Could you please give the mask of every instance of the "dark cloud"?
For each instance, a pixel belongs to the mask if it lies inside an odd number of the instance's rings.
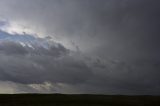
[[[1,61],[0,59],[1,67],[0,65],[1,71],[1,75],[0,79],[3,80],[7,80],[16,82],[21,83],[41,83],[47,81],[56,82],[77,83],[85,81],[88,76],[89,74],[90,76],[91,71],[87,65],[84,62],[69,55],[71,51],[65,48],[60,44],[56,43],[54,43],[45,48],[45,47],[37,45],[30,45],[30,47],[26,45],[23,45],[17,42],[11,41],[1,41],[0,50],[1,54],[0,52]]]
[[[55,36],[63,42],[64,41],[68,43],[73,46],[71,41],[75,42],[81,51],[100,56],[103,58],[109,57],[115,59],[122,59],[120,60],[139,58],[158,58],[160,50],[158,49],[159,41],[159,28],[158,30],[160,24],[159,19],[159,6],[160,2],[156,0],[157,1],[147,0],[136,1],[130,0],[123,0],[119,1],[115,0],[100,0],[102,1],[94,0],[67,0],[69,1],[61,0],[60,1],[54,0],[50,0],[44,1],[40,0],[36,1],[30,1],[32,0],[24,1],[15,0],[11,2],[9,1],[4,1],[1,3],[2,7],[1,12],[2,16],[9,18],[8,20],[21,24],[27,28],[31,28],[37,32],[45,32],[44,36]],[[11,19],[8,17],[12,17]]]
[[[23,55],[27,53],[27,51],[23,46],[18,43],[14,42],[10,42],[2,41],[0,43],[0,52],[4,53],[5,54],[11,55],[16,54],[22,54]]]
[[[48,83],[52,85],[49,88],[51,92],[76,93],[96,93],[119,94],[160,94],[159,90],[160,86],[159,72],[160,68],[160,56],[159,58],[160,50],[159,46],[160,34],[159,28],[160,26],[160,2],[156,0],[143,0],[139,1],[131,0],[64,0],[38,0],[34,1],[32,0],[15,0],[11,1],[3,0],[0,4],[0,16],[4,19],[0,19],[1,38],[0,43],[0,80],[5,81],[10,81],[22,87],[16,89],[24,91],[26,90],[24,86],[30,91],[27,92],[37,92],[36,87],[44,92],[48,89]]]
[[[81,54],[65,49],[61,44],[53,43],[47,48],[41,46],[41,47],[32,44],[32,46],[22,45],[20,42],[8,41],[1,41],[0,52],[1,50],[0,56],[1,60],[0,61],[0,81],[11,81],[15,87],[19,87],[15,90],[19,89],[19,92],[47,92],[80,93],[96,93],[119,94],[154,94],[159,93],[159,89],[160,85],[159,86],[160,65],[160,61],[152,60],[144,60],[132,62],[128,62],[105,60],[98,58],[92,58],[88,56],[86,57]],[[49,87],[43,82],[48,82],[52,84]],[[152,88],[155,91],[151,92]],[[11,47],[13,49],[7,49]],[[53,52],[56,51],[56,54]]]
[[[64,46],[60,45],[62,44],[54,43],[54,45],[50,45],[47,47],[46,48],[42,46],[32,44],[28,45],[24,43],[21,43],[8,40],[4,40],[0,41],[0,50],[1,54],[12,55],[39,55],[43,56],[45,55],[47,56],[58,57],[62,55],[64,55],[70,52],[68,51],[70,50],[67,50]]]

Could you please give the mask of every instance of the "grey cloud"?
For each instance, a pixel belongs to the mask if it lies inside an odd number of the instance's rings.
[[[123,60],[131,58],[131,59],[138,58],[157,58],[160,51],[157,46],[159,43],[159,15],[159,1],[145,0],[140,1],[124,0],[119,1],[115,0],[100,0],[102,1],[94,0],[62,0],[58,1],[54,0],[41,1],[43,0],[33,1],[29,0],[25,1],[14,0],[13,2],[5,0],[1,4],[1,12],[2,16],[7,17],[11,17],[13,18],[8,20],[24,24],[29,27],[35,29],[37,27],[38,31],[45,30],[46,34],[50,36],[55,36],[62,41],[65,40],[72,45],[70,41],[74,41],[81,51],[100,56],[104,58],[110,57],[114,59],[123,59]]]
[[[22,83],[41,83],[47,81],[59,82],[74,83],[84,82],[91,73],[91,71],[89,68],[84,62],[80,60],[75,57],[70,56],[69,52],[70,51],[66,49],[60,44],[58,44],[54,43],[47,48],[36,46],[34,45],[33,47],[23,46],[20,43],[11,41],[3,41],[2,43],[1,41],[0,52],[1,50],[0,56],[1,60],[0,61],[0,66],[1,72],[0,79],[3,80],[7,80]]]
[[[0,93],[4,94],[8,94],[21,93],[40,93],[39,89],[36,89],[36,88],[29,85],[17,83],[10,81],[0,81],[0,87],[1,85],[0,92]],[[46,83],[42,84],[44,83],[40,84],[41,86],[40,85],[40,90],[45,89],[46,91],[47,93],[47,89],[46,88],[49,86],[46,86]]]
[[[84,56],[75,52],[71,51],[67,54],[61,53],[65,55],[46,54],[42,51],[38,51],[39,54],[34,53],[33,50],[37,51],[38,47],[34,46],[35,49],[27,49],[30,47],[24,46],[19,46],[22,44],[18,43],[7,41],[1,43],[4,48],[10,46],[10,54],[5,54],[5,52],[8,52],[8,49],[0,49],[4,51],[0,53],[0,81],[10,81],[14,83],[18,87],[16,92],[41,92],[41,93],[45,92],[74,93],[90,93],[123,94],[159,94],[159,78],[160,62],[155,60],[142,60],[133,61],[126,63],[127,62],[109,60],[105,60],[98,58],[93,58],[89,56]],[[27,51],[26,54],[22,53],[15,53],[18,55],[14,55],[15,51],[11,51],[15,49],[18,51],[17,46],[29,51]],[[66,52],[62,50],[57,48],[45,49],[41,46],[41,50],[44,50],[45,52],[57,50],[64,52]],[[48,89],[44,82],[49,82],[51,85]],[[61,48],[62,44],[61,46],[56,46]]]
[[[160,67],[159,56],[160,52],[159,45],[160,34],[159,29],[160,25],[159,16],[160,7],[159,9],[160,1],[144,0],[139,1],[131,0],[69,0],[35,0],[37,1],[29,0],[15,0],[11,1],[7,0],[2,0],[0,4],[0,14],[2,17],[7,18],[8,23],[13,22],[23,25],[32,29],[36,32],[43,32],[44,36],[50,36],[46,39],[58,38],[62,43],[52,43],[48,48],[35,43],[31,43],[32,47],[26,46],[25,47],[13,41],[12,42],[4,41],[0,44],[0,80],[7,80],[23,84],[40,84],[46,81],[53,83],[57,86],[57,91],[62,92],[70,92],[72,91],[84,93],[111,93],[134,94],[159,94],[159,73]],[[76,47],[79,52],[75,52],[65,47],[69,43]],[[68,43],[65,45],[61,45],[64,41]],[[56,83],[62,83],[61,87]],[[98,58],[100,59],[93,59],[90,57]],[[39,39],[39,42],[44,41]],[[69,91],[65,91],[66,88]]]
[[[70,52],[69,51],[68,49],[67,49],[62,45],[58,43],[53,43],[55,44],[46,45],[49,47],[46,47],[40,46],[36,44],[32,44],[32,42],[30,45],[26,44],[25,43],[21,44],[18,42],[17,42],[10,40],[1,40],[0,43],[0,50],[1,54],[12,55],[16,54],[19,55],[42,55],[42,56],[44,55],[49,56],[58,57],[62,55],[64,55]]]
[[[108,61],[105,65],[106,68],[95,65],[92,66],[92,72],[94,73],[93,77],[89,77],[91,78],[85,82],[87,83],[80,84],[74,87],[76,88],[77,87],[81,90],[85,92],[96,93],[96,92],[100,93],[113,94],[140,94],[144,95],[149,94],[153,94],[158,95],[160,86],[159,83],[159,77],[160,63],[159,61],[151,60],[147,60],[145,61],[128,63],[122,62],[116,62]],[[156,64],[156,68],[155,66]]]
[[[23,46],[18,43],[10,41],[9,42],[5,41],[0,41],[0,52],[3,53],[10,55],[17,54],[22,54],[23,55],[27,53],[27,51]]]

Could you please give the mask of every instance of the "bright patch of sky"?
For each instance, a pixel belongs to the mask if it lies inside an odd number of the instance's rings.
[[[43,47],[48,48],[49,44],[50,43],[54,41],[50,41],[50,38],[42,38],[36,37],[33,35],[28,34],[24,32],[22,33],[11,33],[7,31],[3,31],[2,29],[9,23],[3,22],[5,21],[0,21],[0,30],[1,28],[0,33],[0,41],[7,40],[21,43],[22,44],[25,46],[25,45],[29,46],[34,45],[38,45]]]
[[[6,19],[0,17],[0,39],[2,40],[6,39],[4,40],[9,40],[19,42],[22,44],[33,45],[31,44],[42,46],[46,48],[48,48],[49,44],[52,43],[58,43],[62,44],[65,47],[71,50],[76,50],[77,52],[77,46],[74,45],[72,41],[68,42],[68,40],[64,39],[58,40],[60,39],[53,37],[55,36],[46,36],[48,35],[44,33],[39,31],[34,30],[34,29],[30,28],[24,24],[12,21],[10,21]]]

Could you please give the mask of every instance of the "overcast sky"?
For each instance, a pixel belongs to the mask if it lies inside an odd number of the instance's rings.
[[[160,94],[160,29],[160,0],[0,0],[0,93],[81,93],[104,94],[111,94],[158,95]]]

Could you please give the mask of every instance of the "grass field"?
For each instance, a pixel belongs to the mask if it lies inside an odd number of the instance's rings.
[[[160,96],[122,96],[118,95],[113,96],[105,95],[72,95],[54,94],[15,94],[11,95],[7,94],[1,94],[0,97],[0,106],[160,106]]]

